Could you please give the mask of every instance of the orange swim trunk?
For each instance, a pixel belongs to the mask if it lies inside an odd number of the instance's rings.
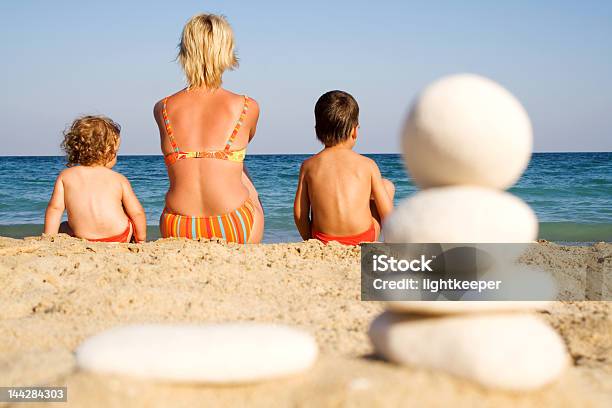
[[[312,238],[317,239],[321,241],[326,244],[331,241],[335,241],[345,245],[358,245],[363,242],[374,242],[376,239],[376,232],[375,227],[373,222],[369,229],[361,233],[349,236],[335,236],[312,230]]]
[[[162,213],[160,219],[160,230],[162,238],[175,237],[180,237],[192,239],[207,238],[209,239],[214,237],[223,239],[229,242],[243,243],[247,243],[252,231],[254,219],[254,207],[250,200],[246,200],[242,206],[232,212],[223,215],[198,217],[175,214],[165,209]]]

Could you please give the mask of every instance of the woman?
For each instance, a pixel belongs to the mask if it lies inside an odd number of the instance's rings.
[[[170,186],[166,196],[166,205],[160,219],[161,237],[211,238],[216,237],[237,243],[256,243],[262,240],[264,225],[264,215],[257,193],[243,165],[247,145],[254,137],[260,109],[256,101],[244,95],[238,95],[222,88],[222,75],[225,70],[235,68],[238,64],[234,49],[233,33],[228,23],[223,17],[209,14],[201,14],[193,17],[188,21],[183,30],[178,59],[185,73],[187,84],[186,88],[160,101],[155,105],[154,114],[160,131],[161,145],[168,171]]]

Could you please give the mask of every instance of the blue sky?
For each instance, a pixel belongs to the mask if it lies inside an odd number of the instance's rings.
[[[319,95],[330,89],[343,89],[355,95],[361,107],[361,137],[357,149],[362,152],[398,152],[400,128],[412,100],[422,87],[441,76],[461,72],[479,73],[500,82],[523,102],[534,124],[536,151],[612,151],[612,2],[519,1],[509,2],[470,1],[426,2],[390,1],[326,1],[322,2],[170,1],[91,2],[73,1],[8,1],[0,3],[1,105],[0,155],[31,155],[60,154],[61,131],[75,116],[86,113],[107,114],[123,126],[121,154],[159,154],[157,129],[152,118],[152,106],[157,100],[183,86],[182,72],[174,60],[181,27],[192,14],[205,11],[225,14],[234,28],[241,68],[225,75],[225,86],[234,92],[247,93],[259,101],[262,110],[258,133],[250,148],[251,153],[312,153],[320,148],[314,136],[313,106]]]

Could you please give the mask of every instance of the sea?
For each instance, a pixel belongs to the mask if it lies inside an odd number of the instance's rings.
[[[526,201],[537,214],[540,223],[539,238],[555,242],[575,244],[612,241],[612,152],[595,153],[534,153],[525,173],[509,191]],[[0,235],[18,238],[42,234],[45,208],[52,192],[55,178],[64,167],[65,159],[60,156],[16,157],[0,156]],[[293,221],[292,208],[300,165],[307,155],[248,155],[246,163],[265,209],[265,226],[264,243],[301,241]],[[164,196],[169,184],[162,156],[150,156],[119,156],[115,170],[125,175],[130,181],[147,214],[149,239],[159,238],[158,221],[164,206]],[[395,205],[418,191],[406,171],[400,154],[372,154],[368,156],[377,162],[383,176],[393,181],[396,187]]]

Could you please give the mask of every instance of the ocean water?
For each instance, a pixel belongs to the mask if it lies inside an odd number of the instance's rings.
[[[537,213],[540,223],[540,238],[560,242],[583,242],[612,241],[612,153],[535,153],[527,170],[515,186],[509,190],[526,201]],[[45,208],[53,188],[55,177],[64,167],[64,157],[0,157],[0,235],[15,237],[37,235],[42,232]],[[292,206],[300,165],[307,155],[248,155],[246,164],[260,195],[266,217],[265,242],[299,241],[300,237],[293,223]],[[127,176],[147,213],[150,239],[158,237],[158,220],[164,205],[164,195],[168,187],[168,181],[162,156],[120,156],[115,170]],[[392,154],[368,155],[377,162],[384,177],[393,181],[397,188],[395,204],[417,191],[406,172],[400,155]]]

